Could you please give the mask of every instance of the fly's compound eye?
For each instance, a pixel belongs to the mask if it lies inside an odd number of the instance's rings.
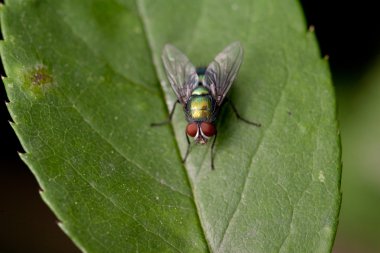
[[[216,129],[214,125],[210,123],[206,122],[202,122],[200,126],[201,129],[203,134],[208,137],[211,137],[215,135],[216,133]]]
[[[196,136],[198,129],[197,123],[196,123],[192,122],[194,123],[190,123],[187,125],[186,132],[189,136],[194,137]]]

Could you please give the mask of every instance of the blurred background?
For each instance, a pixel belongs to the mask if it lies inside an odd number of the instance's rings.
[[[360,2],[350,3],[346,1],[310,0],[301,0],[308,25],[313,25],[321,48],[321,56],[328,55],[337,97],[343,152],[343,173],[342,184],[343,200],[339,226],[333,252],[337,253],[348,252],[380,252],[380,18],[376,1],[364,0]],[[37,252],[75,253],[79,251],[58,227],[56,218],[42,201],[39,195],[39,187],[32,174],[19,158],[17,152],[22,152],[22,148],[8,122],[10,118],[5,105],[7,99],[2,83],[0,89],[0,253]],[[0,72],[4,76],[4,69]]]

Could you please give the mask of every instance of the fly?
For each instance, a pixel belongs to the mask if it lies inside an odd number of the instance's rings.
[[[174,113],[177,103],[182,104],[187,122],[186,135],[188,146],[185,156],[182,161],[185,162],[189,154],[190,148],[190,141],[189,136],[193,138],[195,143],[203,144],[207,143],[210,138],[214,137],[211,146],[211,168],[214,170],[215,144],[217,133],[215,121],[222,105],[228,101],[238,119],[246,123],[258,127],[262,124],[253,122],[241,117],[231,100],[226,96],[236,77],[243,59],[243,49],[240,42],[234,42],[228,46],[220,53],[215,58],[206,68],[196,68],[182,52],[172,45],[168,44],[163,48],[162,59],[169,82],[178,99],[174,104],[167,121],[159,123],[153,123],[152,126],[157,126],[170,123]]]

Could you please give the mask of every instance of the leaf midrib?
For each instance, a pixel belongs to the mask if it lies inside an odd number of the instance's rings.
[[[145,38],[148,44],[148,48],[150,49],[150,53],[154,66],[156,73],[157,79],[160,80],[159,66],[161,65],[159,61],[154,53],[155,51],[152,40],[153,40],[149,34],[149,30],[147,22],[147,16],[143,4],[143,0],[136,0],[137,8],[141,23],[143,28]],[[200,210],[196,200],[196,197],[194,193],[194,186],[191,181],[189,173],[184,164],[183,163],[182,168],[185,172],[187,182],[191,189],[193,203],[196,208],[196,215],[201,228],[203,233],[202,234],[205,242],[206,242],[209,252],[213,252],[211,246],[211,244],[208,240],[206,234],[205,229],[199,214]],[[179,145],[177,138],[173,137],[176,144],[177,153],[182,161]],[[159,84],[160,88],[162,97],[164,103],[166,104],[165,97],[165,93],[162,86]],[[170,129],[174,137],[175,133],[173,123],[170,123]],[[167,109],[167,106],[164,107]],[[196,29],[196,27],[193,28]]]

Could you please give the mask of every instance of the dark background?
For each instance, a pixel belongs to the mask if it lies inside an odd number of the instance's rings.
[[[3,85],[1,83],[0,88],[0,252],[80,252],[58,227],[56,218],[42,201],[39,195],[39,187],[31,172],[20,159],[17,152],[24,152],[8,122],[11,120],[5,105],[7,99]],[[345,1],[311,0],[301,0],[303,6],[308,25],[313,25],[320,45],[322,56],[328,55],[333,78],[335,82],[338,98],[341,91],[351,86],[360,85],[359,81],[374,62],[379,58],[380,50],[380,20],[376,1],[365,1],[350,3]],[[335,244],[334,252],[356,252],[346,248],[344,238],[339,237],[338,230],[338,238]],[[349,80],[349,82],[341,82],[342,79]],[[5,75],[2,68],[0,74]],[[365,252],[372,252],[368,248]]]

